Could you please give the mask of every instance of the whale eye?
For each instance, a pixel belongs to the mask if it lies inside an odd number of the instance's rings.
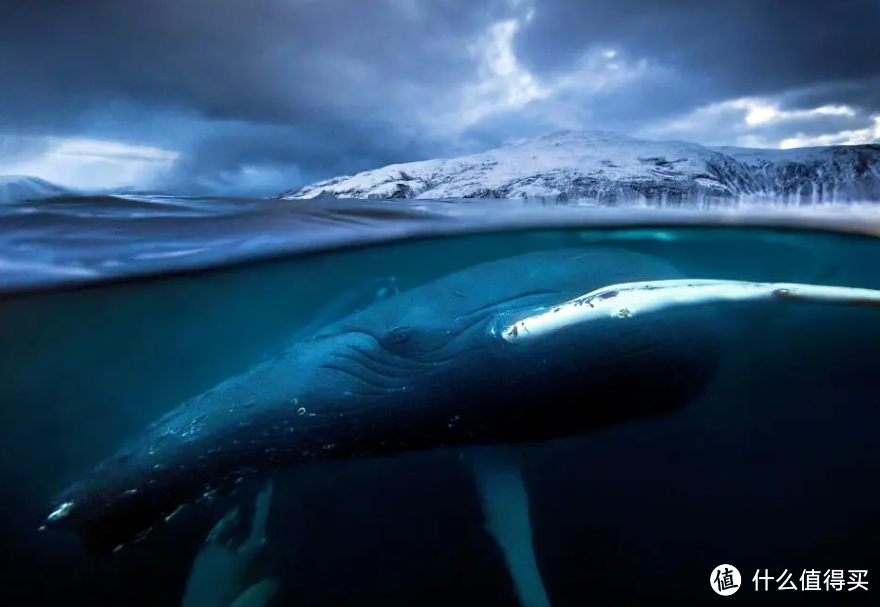
[[[406,326],[399,326],[385,332],[380,341],[384,349],[399,356],[410,357],[417,357],[431,350],[430,340],[425,344],[425,337],[422,330]]]
[[[410,339],[412,331],[409,327],[396,327],[386,333],[384,341],[387,345],[398,345],[406,343]]]
[[[431,355],[444,347],[449,341],[452,334],[447,331],[439,331],[422,327],[398,326],[384,333],[379,341],[384,349],[398,356],[415,359],[422,359]]]

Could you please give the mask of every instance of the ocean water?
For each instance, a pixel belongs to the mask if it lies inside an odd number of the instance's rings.
[[[279,352],[324,319],[344,316],[351,297],[391,280],[403,292],[473,265],[529,252],[575,247],[629,250],[662,258],[693,278],[806,283],[880,289],[880,223],[872,210],[746,208],[715,210],[606,209],[449,201],[393,204],[136,198],[56,199],[0,208],[0,580],[15,605],[181,605],[194,564],[212,528],[229,509],[238,506],[245,524],[232,530],[238,541],[247,535],[258,485],[189,508],[145,539],[108,556],[93,555],[71,531],[38,529],[61,492],[168,410]],[[513,446],[506,451],[527,497],[532,554],[549,602],[554,606],[669,601],[701,605],[717,600],[709,578],[717,565],[731,564],[743,574],[736,600],[750,604],[869,604],[880,565],[880,448],[880,308],[774,302],[757,304],[750,313],[729,315],[734,332],[710,388],[675,414],[622,423],[578,436]],[[236,590],[272,578],[278,590],[266,604],[306,606],[519,605],[516,576],[491,532],[465,449],[449,448],[386,457],[314,463],[276,473],[262,550],[241,571]],[[803,570],[866,570],[867,590],[800,590]],[[757,592],[751,577],[764,569],[775,579]],[[798,590],[779,590],[786,569]],[[218,567],[213,583],[228,580]]]

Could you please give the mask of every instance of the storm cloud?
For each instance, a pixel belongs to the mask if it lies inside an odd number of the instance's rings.
[[[646,137],[688,139],[709,144],[785,146],[827,142],[860,142],[880,138],[880,48],[873,39],[880,24],[880,3],[875,0],[786,1],[782,0],[691,1],[609,0],[155,0],[0,0],[0,173],[16,169],[43,173],[46,178],[101,182],[101,171],[128,155],[132,172],[115,175],[178,190],[272,193],[309,181],[397,162],[477,151],[511,140],[560,128],[604,129]],[[72,152],[91,146],[100,162]]]

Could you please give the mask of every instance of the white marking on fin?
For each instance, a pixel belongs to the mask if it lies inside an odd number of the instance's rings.
[[[705,304],[741,301],[783,300],[876,307],[880,309],[880,290],[861,288],[793,283],[774,283],[708,279],[679,279],[624,283],[607,286],[507,324],[500,329],[501,338],[510,343],[519,343],[546,336],[571,326],[599,319],[625,319],[677,307]]]

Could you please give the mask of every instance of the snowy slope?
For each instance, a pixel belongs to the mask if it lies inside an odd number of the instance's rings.
[[[869,201],[880,200],[880,145],[860,145],[799,148],[786,150],[760,150],[730,147],[715,148],[747,166],[762,190],[784,197],[795,197],[808,201],[847,201],[854,200]]]
[[[805,150],[752,150],[740,148],[708,148],[692,143],[674,141],[660,142],[641,140],[605,132],[566,131],[469,156],[391,165],[351,176],[336,177],[279,195],[286,199],[304,199],[330,195],[347,198],[531,198],[560,200],[595,199],[606,201],[641,199],[683,200],[700,197],[789,196],[798,194],[826,199],[880,199],[878,179],[879,146],[828,147]]]
[[[0,204],[11,204],[24,201],[50,198],[68,193],[65,188],[36,177],[13,175],[6,176],[0,175]]]

